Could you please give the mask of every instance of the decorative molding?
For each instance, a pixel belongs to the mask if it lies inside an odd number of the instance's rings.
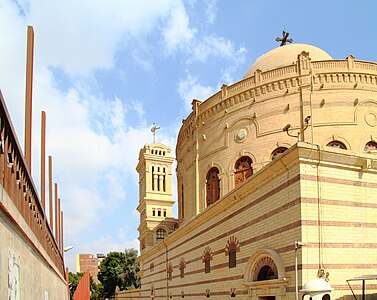
[[[202,262],[204,262],[208,260],[212,260],[214,255],[210,247],[207,246],[203,252],[202,258]]]
[[[186,267],[186,263],[184,258],[181,258],[179,264],[179,269],[184,269]]]
[[[240,250],[240,243],[236,237],[232,236],[231,236],[227,242],[227,244],[225,248],[225,256],[227,256],[230,254],[228,253],[234,251],[239,252]]]

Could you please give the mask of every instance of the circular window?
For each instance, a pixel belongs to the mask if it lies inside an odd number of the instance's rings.
[[[238,142],[242,142],[246,139],[247,135],[247,130],[245,129],[241,129],[236,133],[235,138],[235,140]]]

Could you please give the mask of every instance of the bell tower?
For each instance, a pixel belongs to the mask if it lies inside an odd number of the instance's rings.
[[[174,231],[177,225],[177,220],[172,217],[172,207],[175,202],[172,198],[172,165],[174,158],[170,156],[171,148],[160,143],[146,144],[140,151],[139,156],[139,161],[136,169],[139,174],[139,203],[137,209],[140,214],[140,224],[138,228],[141,253],[158,243]]]

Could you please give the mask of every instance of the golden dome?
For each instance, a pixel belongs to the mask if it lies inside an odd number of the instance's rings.
[[[279,47],[274,49],[259,57],[256,61],[248,70],[243,78],[244,79],[253,76],[255,71],[258,69],[262,71],[262,72],[294,64],[297,60],[298,55],[304,51],[309,53],[309,56],[312,61],[334,60],[331,56],[323,50],[317,47],[311,45],[305,44],[292,44]]]

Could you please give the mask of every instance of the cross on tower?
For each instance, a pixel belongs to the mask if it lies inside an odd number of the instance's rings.
[[[155,143],[155,139],[156,131],[160,129],[160,126],[159,126],[154,123],[152,125],[151,131],[153,135],[153,143]]]
[[[277,42],[281,42],[280,46],[282,46],[286,45],[287,42],[290,43],[294,42],[292,38],[288,38],[289,34],[289,32],[287,32],[283,31],[283,36],[282,38],[278,37],[276,39]]]

